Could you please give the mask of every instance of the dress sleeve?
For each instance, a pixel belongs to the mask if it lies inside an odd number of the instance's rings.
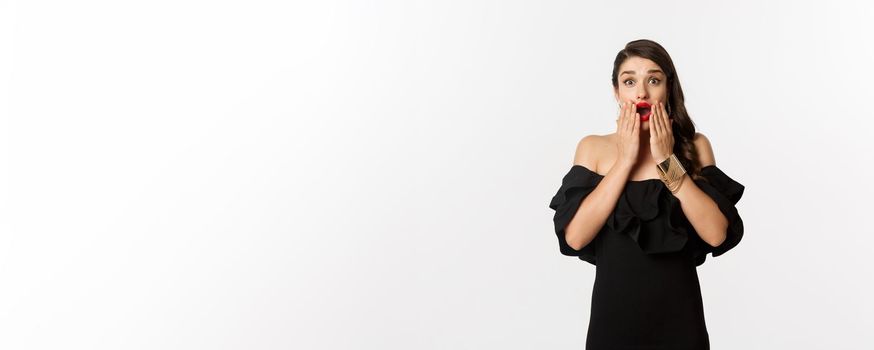
[[[696,184],[700,188],[711,198],[715,201],[721,211],[727,219],[729,224],[727,229],[725,242],[714,248],[699,238],[700,252],[702,259],[707,252],[711,252],[713,257],[719,256],[736,246],[741,240],[743,236],[744,230],[743,222],[737,210],[736,205],[742,196],[744,192],[745,187],[741,184],[728,176],[720,169],[714,165],[710,165],[702,168],[700,174],[704,179],[698,179],[694,180]]]
[[[563,179],[562,184],[548,206],[555,211],[553,222],[561,254],[572,256],[577,256],[581,259],[594,265],[596,264],[596,246],[600,236],[596,236],[594,240],[578,250],[568,245],[565,236],[565,228],[576,213],[583,199],[595,189],[601,178],[598,174],[580,165],[573,165]]]

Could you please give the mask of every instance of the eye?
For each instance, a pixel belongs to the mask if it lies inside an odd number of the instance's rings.
[[[633,82],[633,81],[632,79],[628,79],[624,81],[624,82],[626,86],[630,84],[626,84],[629,82]]]
[[[656,83],[653,83],[654,85],[661,81],[660,79],[656,78],[651,78],[650,81],[656,81]]]

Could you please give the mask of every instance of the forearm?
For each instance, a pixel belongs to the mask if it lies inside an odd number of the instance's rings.
[[[569,246],[578,250],[591,242],[605,224],[607,219],[614,209],[620,196],[624,189],[631,171],[631,166],[617,164],[604,176],[594,190],[583,199],[577,211],[565,230],[565,238]]]
[[[673,195],[680,200],[682,210],[688,220],[702,240],[714,247],[719,246],[726,238],[728,223],[727,218],[720,210],[716,202],[697,186],[688,174],[685,174],[683,182],[678,192]]]

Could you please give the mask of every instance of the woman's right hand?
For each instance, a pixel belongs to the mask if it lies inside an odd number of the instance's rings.
[[[636,110],[636,105],[630,102],[626,102],[622,104],[617,121],[617,141],[618,155],[617,162],[619,165],[632,166],[636,163],[640,146],[639,132],[640,128],[640,117]]]

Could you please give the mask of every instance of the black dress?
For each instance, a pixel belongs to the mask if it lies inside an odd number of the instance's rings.
[[[726,239],[719,247],[712,247],[701,239],[684,215],[679,201],[659,178],[628,182],[606,222],[593,241],[579,250],[572,249],[566,242],[564,229],[576,213],[582,200],[597,186],[604,176],[580,165],[573,165],[562,181],[561,187],[548,206],[555,211],[554,224],[561,253],[579,258],[596,266],[586,346],[586,350],[615,349],[649,349],[694,350],[709,349],[709,338],[705,323],[700,287],[696,267],[704,263],[708,252],[717,257],[737,245],[743,236],[743,223],[735,206],[744,192],[744,186],[729,177],[713,164],[700,169],[703,179],[694,180],[695,184],[714,200],[729,222]]]

